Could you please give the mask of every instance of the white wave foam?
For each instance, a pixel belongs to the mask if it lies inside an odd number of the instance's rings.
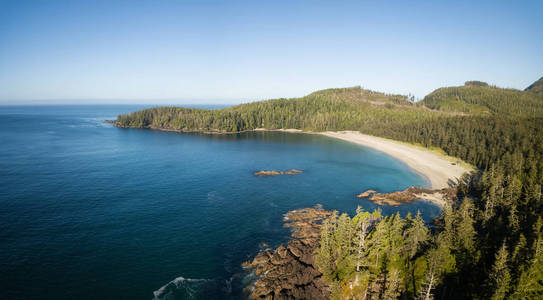
[[[153,300],[166,300],[175,299],[174,292],[182,289],[184,294],[190,299],[195,299],[198,292],[198,288],[203,284],[210,281],[209,279],[196,279],[180,277],[176,278],[160,288],[156,291],[153,292],[154,298]]]
[[[198,279],[178,277],[168,283],[152,293],[154,296],[153,300],[168,300],[191,299],[232,299],[232,292],[235,278],[239,278],[239,274],[235,274],[228,279],[221,278],[211,279]]]

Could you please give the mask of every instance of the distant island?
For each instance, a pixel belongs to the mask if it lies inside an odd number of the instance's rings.
[[[247,290],[253,299],[331,298],[336,299],[395,299],[400,298],[439,299],[534,299],[543,297],[543,119],[542,78],[524,90],[504,89],[476,80],[467,81],[463,86],[438,88],[418,102],[406,96],[375,92],[358,87],[322,90],[300,98],[266,100],[215,110],[168,107],[160,107],[119,115],[113,124],[120,128],[136,128],[171,131],[223,134],[262,130],[278,130],[321,134],[375,148],[405,162],[412,168],[429,179],[432,190],[414,188],[387,194],[353,191],[353,196],[382,205],[397,205],[421,198],[433,198],[442,208],[442,217],[429,229],[420,216],[382,215],[381,211],[367,212],[359,208],[353,217],[343,213],[326,211],[319,207],[286,214],[290,227],[294,228],[292,240],[285,246],[259,254],[245,265],[256,271],[257,277]]]

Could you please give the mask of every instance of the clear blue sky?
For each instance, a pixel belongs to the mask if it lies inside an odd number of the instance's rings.
[[[437,87],[463,84],[466,80],[482,80],[500,86],[522,89],[543,75],[543,1],[352,1],[249,1],[245,2],[219,1],[0,1],[0,104],[21,104],[35,101],[49,103],[234,103],[278,97],[300,96],[318,89],[359,85],[363,87],[391,93],[414,94],[420,98]]]

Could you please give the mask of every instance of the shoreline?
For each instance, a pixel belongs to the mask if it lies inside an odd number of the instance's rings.
[[[455,158],[437,154],[428,149],[393,140],[368,135],[353,131],[342,131],[334,132],[328,131],[326,132],[319,132],[315,133],[325,136],[342,140],[371,148],[391,156],[405,163],[413,170],[426,178],[429,182],[432,189],[441,189],[450,187],[455,185],[463,174],[472,170],[457,163]]]
[[[455,186],[462,175],[473,170],[471,166],[465,167],[468,164],[456,158],[441,154],[436,153],[428,148],[390,139],[378,137],[361,133],[357,131],[332,131],[318,132],[306,131],[298,129],[271,129],[259,128],[252,131],[276,131],[292,133],[316,134],[338,139],[359,145],[368,147],[393,157],[405,163],[410,168],[426,180],[429,184],[431,189],[438,190]],[[442,200],[438,200],[433,197],[425,197],[421,199],[436,203],[443,204]]]
[[[450,187],[455,185],[463,174],[471,171],[470,167],[463,166],[465,163],[455,158],[441,154],[436,153],[429,149],[423,147],[389,139],[363,134],[357,131],[330,131],[320,132],[306,131],[299,129],[275,129],[259,128],[236,132],[209,131],[193,130],[183,130],[168,128],[153,127],[151,126],[142,128],[134,127],[123,127],[113,124],[113,126],[121,128],[149,129],[153,130],[183,133],[218,134],[234,134],[246,132],[271,131],[275,131],[292,133],[315,134],[341,140],[368,147],[393,157],[403,162],[422,177],[429,183],[431,189],[441,189]]]

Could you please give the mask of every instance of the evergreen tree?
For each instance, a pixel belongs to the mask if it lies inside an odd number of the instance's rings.
[[[497,253],[495,258],[495,262],[492,268],[489,279],[493,292],[491,298],[497,300],[501,299],[505,299],[509,291],[510,287],[510,281],[511,281],[508,264],[508,253],[505,242],[504,242],[502,246]]]
[[[445,232],[442,232],[435,241],[436,247],[430,250],[426,257],[428,266],[425,278],[419,298],[426,300],[434,299],[434,290],[441,281],[444,274],[454,269],[455,263],[455,259],[451,252],[451,244]]]
[[[463,251],[466,251],[471,257],[475,251],[475,247],[476,233],[474,226],[475,221],[472,200],[468,197],[464,198],[460,207],[456,213],[456,234],[457,248],[459,248]]]
[[[518,299],[537,299],[543,298],[543,231],[542,233],[543,225],[543,220],[540,216],[534,227],[534,231],[535,239],[531,249],[533,256],[528,262],[527,267],[521,273],[518,284],[513,295],[513,298]]]
[[[334,212],[331,217],[324,220],[321,226],[321,232],[320,245],[316,253],[315,260],[320,269],[324,276],[330,277],[333,273],[335,268],[334,254],[335,252],[333,238],[337,216],[337,212]]]
[[[406,245],[406,249],[410,260],[412,259],[423,244],[428,240],[429,236],[429,232],[422,219],[420,211],[418,211],[416,216],[410,223],[404,233],[405,237]]]

